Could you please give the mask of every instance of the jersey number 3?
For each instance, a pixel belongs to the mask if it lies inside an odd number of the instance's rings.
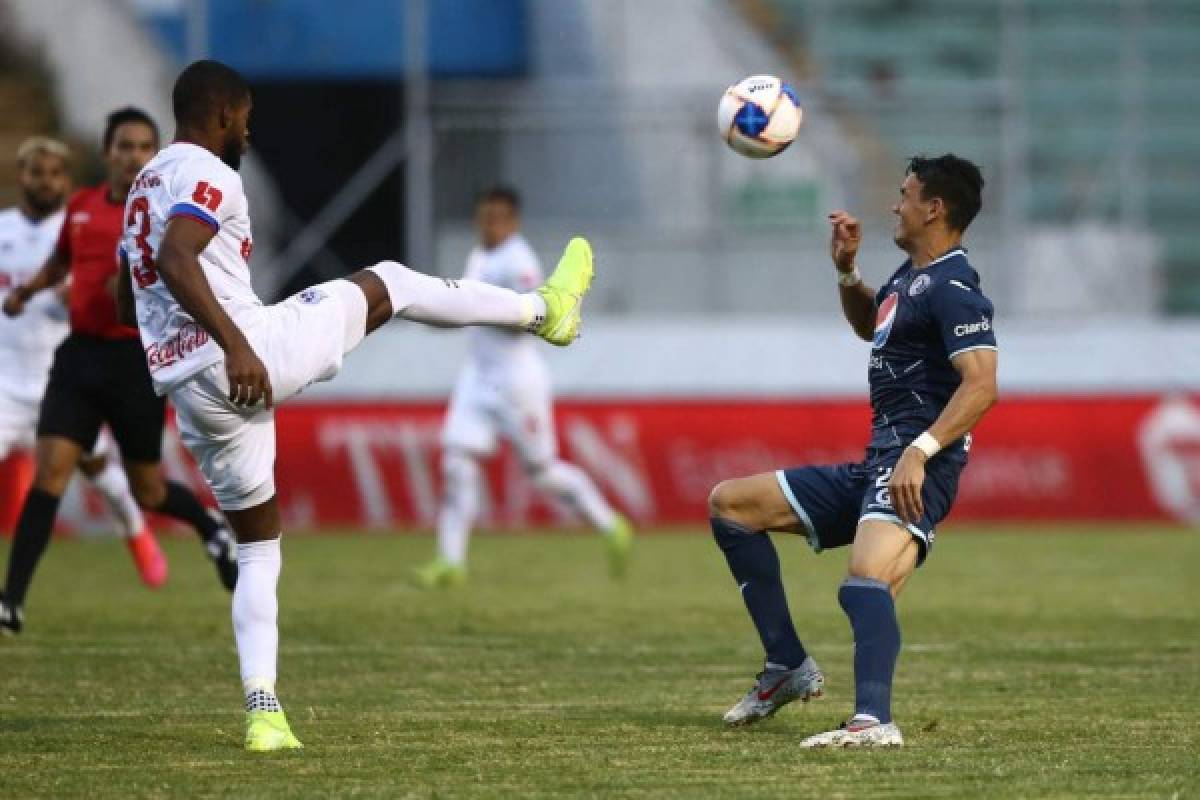
[[[137,224],[139,213],[141,217],[140,227],[134,238],[134,242],[139,250],[139,257],[137,263],[131,265],[131,275],[138,288],[144,289],[157,282],[158,276],[155,266],[154,255],[147,239],[150,232],[149,200],[144,196],[136,196],[130,204],[129,213],[126,223],[127,227]]]

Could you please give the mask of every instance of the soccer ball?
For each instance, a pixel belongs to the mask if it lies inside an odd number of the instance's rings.
[[[745,79],[727,89],[718,106],[717,121],[719,132],[729,146],[738,153],[751,158],[762,159],[776,155],[788,147],[798,134],[803,115],[794,89],[775,76],[757,75]]]

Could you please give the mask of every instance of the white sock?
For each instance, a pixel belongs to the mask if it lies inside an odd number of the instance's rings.
[[[103,470],[88,479],[100,493],[113,517],[117,522],[122,535],[126,538],[133,538],[145,528],[145,519],[133,495],[124,470],[110,455]]]
[[[529,330],[540,324],[546,312],[544,300],[536,292],[521,294],[511,290],[472,280],[449,280],[422,274],[396,262],[385,261],[368,268],[380,277],[387,288],[395,316],[439,327],[459,327],[477,325]]]
[[[232,600],[232,617],[243,685],[248,698],[255,690],[273,695],[276,676],[278,641],[277,615],[278,609],[276,590],[281,567],[280,537],[271,540],[237,545],[237,554],[239,573]]]
[[[460,451],[448,449],[443,456],[444,495],[437,519],[438,548],[440,557],[450,563],[458,565],[465,565],[471,528],[477,517],[479,505],[480,468],[475,459]]]
[[[616,520],[614,512],[589,476],[579,467],[557,459],[534,477],[534,483],[539,489],[555,496],[567,503],[585,518],[590,525],[600,531],[605,532],[612,528]]]

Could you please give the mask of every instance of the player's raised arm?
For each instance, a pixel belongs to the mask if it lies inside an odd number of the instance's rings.
[[[212,337],[225,353],[225,366],[230,385],[230,400],[239,405],[255,405],[261,398],[267,407],[272,406],[272,390],[268,373],[263,363],[254,352],[244,335],[224,310],[215,296],[199,262],[199,256],[214,236],[214,230],[204,223],[187,216],[176,216],[169,221],[159,249],[157,268],[160,276],[181,308]]]
[[[831,256],[838,274],[839,294],[844,315],[856,334],[864,340],[869,341],[873,338],[876,309],[874,292],[864,284],[855,262],[862,235],[860,222],[844,210],[831,212],[828,217],[832,227],[831,238]]]

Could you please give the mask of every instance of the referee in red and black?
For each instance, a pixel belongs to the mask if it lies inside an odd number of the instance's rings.
[[[23,624],[23,606],[35,568],[50,539],[61,498],[81,458],[93,449],[102,425],[108,425],[117,444],[136,500],[143,509],[183,520],[198,532],[225,588],[232,590],[238,576],[233,539],[222,521],[211,515],[187,487],[164,479],[160,464],[166,400],[155,395],[137,330],[117,322],[115,295],[118,241],[123,229],[124,203],[137,174],[159,149],[159,130],[150,116],[137,108],[123,108],[109,115],[102,139],[108,179],[105,183],[78,191],[68,202],[65,221],[57,248],[45,265],[26,285],[13,287],[2,306],[6,315],[18,316],[34,293],[54,288],[70,274],[69,311],[70,333],[57,350],[40,411],[37,433],[35,478],[19,517],[10,553],[5,585],[0,597],[0,633],[18,634]]]

